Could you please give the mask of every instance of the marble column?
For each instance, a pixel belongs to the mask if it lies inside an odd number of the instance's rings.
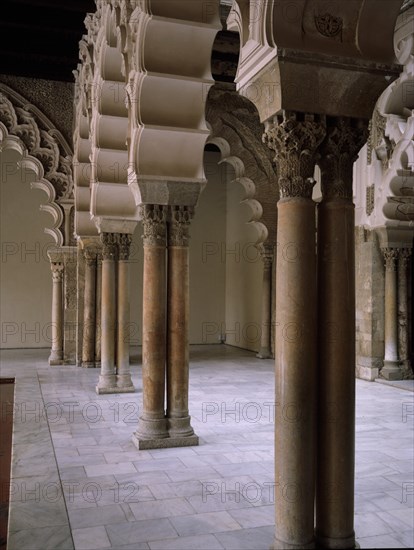
[[[132,238],[131,234],[118,234],[118,248],[119,252],[118,265],[118,279],[117,283],[118,295],[117,305],[118,309],[117,338],[117,383],[118,391],[124,393],[134,392],[135,390],[132,381],[130,371],[129,340],[130,314],[129,270],[129,257]]]
[[[51,353],[49,357],[49,365],[59,365],[63,364],[63,284],[64,264],[60,262],[52,262],[51,267],[53,284],[52,293],[52,344]]]
[[[263,263],[262,305],[261,318],[261,333],[260,348],[257,357],[261,359],[267,359],[272,357],[271,344],[272,312],[272,271],[274,252],[274,248],[271,244],[264,243],[259,250]]]
[[[380,373],[385,378],[389,380],[398,380],[402,379],[402,373],[398,353],[398,326],[397,322],[398,306],[397,273],[398,249],[387,247],[382,249],[385,261],[385,332],[384,337],[385,343],[384,365]]]
[[[84,248],[85,266],[85,278],[84,301],[83,345],[82,346],[82,367],[95,368],[95,342],[96,304],[96,250],[90,247]]]
[[[316,150],[325,135],[324,121],[312,115],[284,112],[282,117],[275,117],[273,124],[267,123],[264,139],[275,152],[275,161],[278,165],[280,197],[278,204],[278,241],[276,265],[276,288],[275,401],[276,405],[275,426],[275,549],[314,548],[315,455],[316,451],[315,410],[317,342],[317,282],[315,216],[315,204],[312,199]]]
[[[189,379],[189,341],[188,337],[189,325],[189,229],[194,209],[183,206],[170,207],[170,213],[168,225],[168,272],[167,295],[167,424],[170,438],[175,439],[176,446],[198,445],[198,437],[191,426],[188,405]]]
[[[101,323],[102,325],[101,316],[102,286],[102,253],[98,251],[97,257],[96,280],[96,304],[95,317],[96,321],[95,328],[95,367],[100,369],[101,365]]]
[[[318,208],[318,320],[319,330],[318,341],[319,355],[317,385],[317,434],[316,529],[316,548],[355,548],[354,515],[355,416],[355,261],[353,183],[353,164],[361,147],[367,138],[367,125],[361,122],[343,118],[327,120],[327,136],[320,150],[320,164],[323,199]]]
[[[138,424],[137,430],[133,435],[133,442],[140,449],[163,447],[163,439],[168,438],[167,421],[165,415],[166,339],[166,236],[167,207],[156,205],[144,205],[140,208],[143,227],[144,260],[143,273],[143,326],[142,359],[143,409]]]
[[[115,365],[115,348],[116,326],[116,273],[117,251],[117,241],[116,234],[110,233],[101,233],[103,265],[102,266],[102,295],[101,316],[102,320],[101,329],[101,371],[96,389],[98,394],[113,393],[117,392]]]
[[[412,251],[410,248],[399,248],[398,273],[398,346],[403,378],[408,379],[413,378],[413,372],[411,366],[409,355],[409,329],[408,306],[408,295],[409,275],[408,264]]]

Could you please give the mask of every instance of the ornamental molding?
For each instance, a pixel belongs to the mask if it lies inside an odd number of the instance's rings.
[[[337,36],[342,33],[343,23],[343,18],[335,16],[327,12],[322,14],[315,15],[314,19],[316,28],[319,33],[324,36],[329,38],[333,38]]]
[[[66,140],[49,119],[35,106],[31,104],[22,96],[4,84],[0,83],[0,146],[3,150],[12,149],[17,150],[23,159],[18,163],[21,168],[33,171],[36,177],[35,181],[31,184],[31,188],[40,189],[46,193],[49,200],[39,208],[53,215],[53,228],[45,228],[45,232],[53,237],[57,246],[63,246],[65,238],[62,228],[64,217],[63,203],[73,202],[72,152]]]

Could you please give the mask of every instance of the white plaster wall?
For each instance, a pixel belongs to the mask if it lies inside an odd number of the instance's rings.
[[[233,181],[233,171],[228,165],[227,190],[226,229],[226,300],[225,323],[225,340],[227,344],[257,352],[260,348],[261,326],[261,299],[263,268],[263,264],[255,245],[257,238],[257,233],[253,226],[247,223],[251,218],[251,212],[249,207],[241,202],[245,197],[245,191],[241,184]]]
[[[204,159],[204,168],[208,182],[201,195],[191,227],[190,256],[190,343],[196,344],[219,343],[221,338],[221,327],[225,321],[226,279],[226,265],[221,253],[222,243],[226,242],[226,170],[223,164],[219,165],[220,153],[206,152]]]
[[[0,167],[1,171],[0,184],[0,237],[1,247],[0,270],[0,292],[1,348],[51,348],[51,313],[52,279],[47,252],[48,248],[53,246],[53,239],[44,233],[44,228],[50,226],[51,218],[49,214],[39,211],[39,207],[44,201],[45,196],[42,191],[30,189],[30,183],[33,179],[33,173],[19,170],[16,161],[20,156],[10,151],[0,152]]]

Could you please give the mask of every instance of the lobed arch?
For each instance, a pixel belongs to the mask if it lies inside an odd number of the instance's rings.
[[[223,88],[216,84],[210,91],[208,98],[206,112],[206,119],[211,132],[207,143],[216,145],[220,149],[222,161],[229,163],[235,170],[235,180],[241,184],[245,191],[245,198],[243,202],[251,208],[251,217],[250,222],[256,230],[257,236],[256,246],[262,248],[264,244],[274,247],[276,242],[277,214],[276,204],[279,198],[277,174],[273,163],[271,150],[263,143],[262,138],[264,127],[260,122],[258,112],[252,103],[246,98],[240,95],[236,91]]]
[[[72,153],[71,148],[62,135],[53,124],[38,108],[31,104],[22,96],[6,85],[0,82],[0,145],[2,149],[14,149],[21,157],[19,163],[20,167],[34,172],[36,180],[31,183],[31,188],[40,189],[47,195],[47,200],[40,208],[52,216],[52,227],[45,228],[45,233],[51,235],[57,247],[71,244],[70,220],[73,203]]]

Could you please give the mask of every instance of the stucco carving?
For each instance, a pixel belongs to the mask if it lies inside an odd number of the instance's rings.
[[[28,103],[23,97],[7,86],[0,83],[0,143],[2,148],[11,148],[19,151],[22,157],[21,166],[31,170],[36,174],[36,180],[31,184],[31,188],[38,188],[44,191],[48,197],[48,202],[40,207],[51,214],[54,222],[52,228],[46,228],[45,232],[52,235],[57,245],[62,247],[65,239],[61,228],[63,220],[63,211],[59,201],[73,201],[73,184],[71,164],[72,160],[72,153],[69,146],[61,134],[47,118],[35,106]]]

